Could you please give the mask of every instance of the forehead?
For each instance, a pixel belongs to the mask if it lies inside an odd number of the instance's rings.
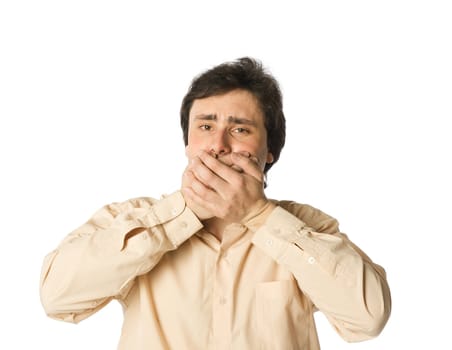
[[[252,93],[246,90],[240,90],[236,89],[221,95],[216,95],[200,99],[194,100],[190,113],[190,119],[194,118],[195,116],[209,114],[215,115],[219,118],[226,118],[232,116],[252,119],[256,121],[263,121],[263,115],[257,99]]]

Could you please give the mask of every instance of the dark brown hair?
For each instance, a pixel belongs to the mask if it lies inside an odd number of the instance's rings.
[[[265,174],[279,158],[280,154],[285,142],[285,120],[282,103],[282,95],[278,83],[274,77],[265,70],[260,62],[254,59],[248,57],[244,57],[231,62],[226,62],[206,71],[193,79],[190,87],[182,102],[180,113],[180,119],[185,146],[188,144],[188,137],[189,115],[194,100],[222,94],[229,92],[236,89],[243,89],[252,93],[257,99],[264,116],[264,121],[267,133],[267,145],[268,151],[272,153],[274,159],[274,163],[266,163],[264,170]]]

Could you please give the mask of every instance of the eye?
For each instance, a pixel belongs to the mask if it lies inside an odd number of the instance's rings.
[[[211,126],[206,124],[202,124],[204,125],[200,125],[199,128],[204,131],[208,131],[211,130]]]
[[[233,129],[234,134],[235,133],[242,134],[249,134],[250,130],[242,127],[240,127]]]

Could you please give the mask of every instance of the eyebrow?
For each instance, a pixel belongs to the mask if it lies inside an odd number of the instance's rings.
[[[249,125],[254,126],[257,124],[252,120],[238,117],[234,116],[229,116],[228,119],[228,123],[232,124]],[[195,120],[204,120],[217,121],[217,116],[214,114],[201,114],[196,116],[195,115]]]

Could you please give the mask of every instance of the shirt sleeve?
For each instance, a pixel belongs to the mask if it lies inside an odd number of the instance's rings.
[[[174,250],[201,228],[202,224],[187,206],[180,192],[176,192],[158,201],[147,198],[143,198],[109,205],[102,208],[86,223],[68,235],[56,250],[46,256],[43,264],[40,283],[41,301],[47,314],[51,317],[70,322],[78,322],[89,316],[104,306],[113,298],[123,299],[132,287],[135,277],[149,272],[159,261],[166,252]]]
[[[361,341],[376,336],[381,332],[389,317],[391,306],[390,293],[384,269],[375,264],[339,230],[337,221],[312,207],[291,204],[286,210],[279,206],[272,211],[265,222],[254,234],[253,243],[280,264],[286,267],[294,276],[301,291],[309,297],[317,309],[323,312],[339,334],[347,341]]]

